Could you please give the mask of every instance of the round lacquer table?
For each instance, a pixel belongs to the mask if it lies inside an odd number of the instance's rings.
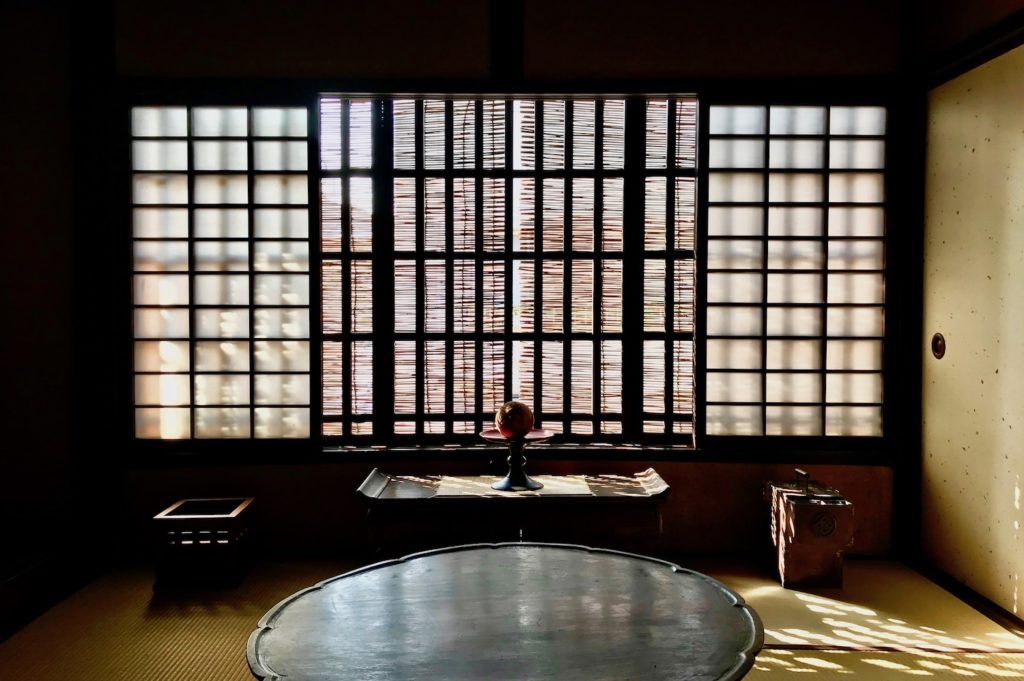
[[[262,618],[247,644],[248,665],[256,678],[313,681],[545,679],[598,681],[739,679],[747,673],[763,643],[763,628],[756,613],[732,590],[706,576],[654,558],[570,545],[517,543],[463,546],[431,551],[373,565],[323,582],[285,599]]]

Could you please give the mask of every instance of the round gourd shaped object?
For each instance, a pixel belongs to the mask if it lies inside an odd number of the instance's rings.
[[[532,411],[525,403],[513,400],[501,405],[495,416],[495,426],[504,437],[511,439],[524,437],[533,429],[534,419]]]

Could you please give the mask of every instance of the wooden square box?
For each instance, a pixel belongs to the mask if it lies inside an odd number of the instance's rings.
[[[157,514],[152,521],[156,554],[156,580],[153,588],[179,584],[217,585],[238,582],[247,567],[251,539],[250,522],[253,497],[227,498],[181,499]]]

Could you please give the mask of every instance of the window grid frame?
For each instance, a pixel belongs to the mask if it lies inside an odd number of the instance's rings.
[[[712,368],[707,367],[707,343],[718,339],[759,341],[760,345],[760,401],[725,401],[697,400],[703,406],[739,406],[760,407],[760,434],[707,434],[707,414],[701,413],[701,441],[744,442],[758,439],[766,441],[803,442],[877,441],[886,437],[886,415],[891,406],[885,392],[889,382],[888,358],[893,342],[888,321],[892,311],[888,251],[889,241],[891,114],[890,104],[871,98],[855,101],[775,101],[767,98],[750,101],[701,98],[702,112],[708,123],[698,140],[705,163],[700,169],[709,182],[713,173],[760,173],[762,197],[761,201],[713,201],[705,194],[697,209],[705,214],[697,230],[702,243],[698,279],[707,291],[709,274],[722,273],[761,274],[761,302],[709,301],[707,293],[697,296],[702,326],[706,321],[709,308],[760,307],[761,334],[714,334],[703,332],[698,379],[704,388],[711,373],[756,373],[752,370],[732,367]],[[828,279],[831,274],[875,274],[880,276],[882,287],[879,302],[828,302]],[[820,275],[820,302],[768,302],[768,279],[770,274],[804,274]],[[768,433],[768,411],[769,407],[808,406],[820,409],[820,433],[809,435]],[[868,341],[880,344],[877,369],[828,369],[827,360],[828,341]],[[815,340],[820,343],[818,369],[768,368],[768,341],[794,341]],[[819,376],[818,400],[814,402],[768,401],[767,382],[769,374],[813,374]],[[716,207],[762,209],[760,235],[710,235],[709,210]],[[819,235],[771,235],[768,228],[770,208],[818,208],[822,214]],[[710,242],[732,240],[760,243],[761,268],[710,268],[708,250]],[[835,107],[881,108],[887,115],[882,134],[832,133],[831,116]],[[814,241],[821,245],[821,265],[812,269],[769,268],[769,243]],[[877,375],[882,383],[879,401],[828,401],[828,375]],[[710,119],[711,107],[757,107],[764,110],[764,131],[760,133],[711,132]],[[881,211],[881,229],[877,235],[831,235],[830,208],[876,208]],[[828,334],[827,316],[829,309],[878,309],[882,326],[880,335]],[[772,201],[769,194],[770,175],[816,174],[822,183],[820,201]],[[866,407],[878,410],[878,435],[828,434],[828,408]],[[773,308],[819,309],[820,333],[801,335],[768,334],[768,311]],[[880,167],[831,167],[831,141],[875,141],[884,144]],[[816,141],[822,144],[822,157],[819,167],[771,167],[770,141]],[[760,166],[713,166],[709,155],[712,140],[755,140],[763,143]],[[880,176],[881,201],[831,201],[829,177],[834,174]],[[823,133],[774,133],[771,129],[772,109],[806,106],[823,109]],[[868,241],[879,244],[880,268],[831,268],[829,243]]]
[[[308,103],[293,101],[218,101],[214,103],[199,101],[130,102],[127,107],[128,240],[130,245],[129,270],[131,274],[130,399],[132,418],[132,441],[137,444],[227,442],[309,441],[317,422],[312,407],[315,394],[313,377],[320,374],[320,367],[313,361],[314,333],[313,305],[318,303],[319,274],[309,253],[305,270],[261,269],[256,268],[256,245],[263,243],[311,243],[313,225],[308,225],[307,237],[281,236],[256,236],[255,211],[305,209],[311,217],[319,211],[306,192],[306,204],[283,201],[275,203],[257,202],[254,190],[258,176],[305,176],[307,189],[312,181],[309,150],[316,137],[315,128],[310,127]],[[261,304],[256,301],[257,279],[264,276],[304,275],[309,287],[307,304]],[[306,342],[309,354],[307,370],[286,369],[270,370],[257,368],[256,347],[259,342]],[[188,349],[187,369],[179,371],[139,369],[135,349],[140,342],[184,342]],[[175,405],[138,402],[136,379],[141,376],[188,376],[188,402]],[[257,336],[255,328],[257,310],[305,310],[310,316],[310,333],[304,338],[283,335]],[[261,409],[277,410],[304,409],[308,411],[309,434],[305,437],[293,436],[259,437],[257,429],[257,412]],[[245,376],[248,380],[247,403],[201,404],[197,399],[197,381],[201,376]],[[310,390],[305,403],[281,402],[259,403],[256,396],[257,376],[307,376]],[[187,242],[186,270],[138,269],[136,245],[147,243],[159,244],[177,240]],[[174,304],[138,303],[138,276],[185,276],[188,301]],[[257,142],[304,143],[307,153],[306,168],[255,168],[254,147]],[[247,369],[197,369],[199,344],[219,341],[246,342]],[[184,310],[188,321],[187,336],[138,336],[135,314],[141,310]],[[134,186],[137,177],[149,175],[180,176],[185,178],[186,201],[179,203],[163,201],[137,202]],[[187,409],[188,433],[168,438],[139,435],[138,410],[160,410]],[[220,437],[199,434],[197,420],[199,410],[246,409],[248,433],[242,436]],[[247,303],[200,303],[196,301],[198,279],[239,275],[246,278]],[[185,168],[136,168],[135,144],[141,142],[178,142],[185,145]],[[246,244],[246,269],[197,270],[197,246],[204,243]],[[196,169],[195,150],[196,143],[242,143],[245,148],[246,168]],[[186,215],[184,236],[139,236],[134,225],[139,210],[181,210]],[[196,212],[200,210],[233,210],[246,213],[246,235],[197,236]],[[196,134],[194,116],[199,109],[245,109],[245,134]],[[245,175],[246,202],[219,202],[197,201],[197,178]],[[303,110],[306,115],[306,134],[261,135],[256,132],[255,117],[258,110]],[[198,327],[198,313],[204,310],[232,310],[244,313],[249,330],[245,336],[201,336]],[[184,110],[184,134],[137,134],[134,127],[135,110],[176,109]]]

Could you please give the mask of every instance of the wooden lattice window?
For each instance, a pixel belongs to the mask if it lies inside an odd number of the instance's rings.
[[[588,438],[660,433],[683,434],[682,443],[692,442],[696,103],[692,98],[492,98],[366,98],[328,96],[321,98],[321,198],[323,266],[324,435],[332,436],[372,435],[383,440],[405,436],[472,437],[504,401],[515,398],[531,403],[540,426],[563,434]],[[642,409],[624,405],[624,381],[642,376]],[[629,304],[644,312],[629,329],[623,311]],[[634,274],[636,286],[625,281],[627,271]]]

